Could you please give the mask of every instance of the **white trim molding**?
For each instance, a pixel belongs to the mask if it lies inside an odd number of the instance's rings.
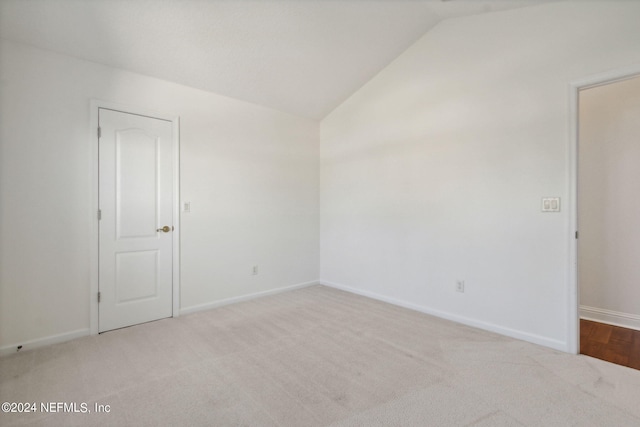
[[[65,342],[91,335],[96,335],[89,329],[80,329],[77,330],[27,341],[4,346],[0,348],[0,357],[9,355],[18,352],[22,352],[46,346]],[[193,313],[218,307],[271,295],[320,284],[317,280],[270,290],[231,298],[195,306],[184,308],[178,313],[174,313],[174,317],[178,317],[179,313],[183,315]]]
[[[211,309],[244,301],[250,300],[266,296],[273,295],[284,292],[320,284],[320,281],[311,281],[298,284],[287,286],[265,291],[234,297],[224,299],[203,304],[183,308],[179,311],[181,315],[185,315],[197,312]]]
[[[172,317],[178,317],[180,312],[180,233],[181,229],[180,191],[180,119],[178,115],[167,114],[147,109],[107,101],[95,100],[90,100],[90,131],[89,140],[91,144],[92,196],[91,200],[92,226],[90,252],[90,335],[96,335],[99,331],[98,320],[99,316],[97,296],[99,289],[99,221],[97,215],[99,207],[99,174],[98,141],[99,109],[108,109],[165,120],[172,123],[173,145],[173,155],[174,159],[173,170],[173,223],[174,227],[173,234],[173,276]]]
[[[73,331],[64,333],[41,338],[18,343],[8,345],[0,348],[0,356],[6,356],[17,352],[21,352],[50,345],[56,344],[68,341],[90,335],[90,329],[80,329]]]
[[[640,315],[631,314],[593,307],[581,305],[580,308],[580,318],[582,319],[594,321],[607,324],[640,331]]]
[[[586,89],[632,78],[640,74],[640,64],[633,64],[626,67],[574,80],[569,83],[568,92],[569,110],[569,120],[567,152],[567,164],[568,206],[566,210],[568,217],[569,226],[567,236],[568,246],[567,291],[567,352],[575,354],[579,352],[579,339],[580,335],[579,318],[581,309],[579,305],[578,251],[578,240],[575,233],[579,231],[577,202],[578,186],[578,153],[579,99],[579,91]]]
[[[367,297],[398,306],[416,311],[469,326],[517,339],[540,345],[564,352],[568,352],[566,343],[561,341],[552,339],[542,336],[521,331],[466,317],[405,301],[387,297],[376,293],[361,290],[340,284],[324,280],[320,280],[320,284],[326,286]]]

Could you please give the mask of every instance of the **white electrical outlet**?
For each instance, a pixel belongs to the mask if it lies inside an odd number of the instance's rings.
[[[464,293],[465,291],[465,282],[462,280],[457,280],[456,283],[456,291],[459,292]]]
[[[183,212],[187,213],[191,212],[191,203],[189,202],[183,202]]]
[[[254,265],[252,268],[252,275],[257,275],[258,273],[258,265]]]

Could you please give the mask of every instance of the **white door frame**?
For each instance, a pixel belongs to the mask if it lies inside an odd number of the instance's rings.
[[[570,137],[568,159],[569,210],[569,258],[568,279],[569,283],[567,331],[567,352],[575,354],[579,354],[580,325],[579,320],[579,289],[578,266],[578,241],[574,233],[578,230],[578,209],[577,205],[578,181],[579,105],[579,91],[586,89],[629,79],[640,75],[640,63],[630,66],[587,77],[569,83],[569,101]]]
[[[179,135],[179,116],[169,115],[135,107],[97,100],[90,100],[90,138],[92,158],[91,162],[92,180],[92,190],[91,211],[92,223],[90,261],[90,335],[97,335],[99,318],[97,294],[99,289],[99,222],[98,217],[99,197],[99,175],[98,136],[97,132],[99,120],[99,108],[107,109],[165,120],[172,122],[173,178],[173,202],[172,200],[174,222],[173,241],[172,313],[172,317],[178,317],[180,304],[180,202],[179,183],[180,173],[179,168],[180,164]]]

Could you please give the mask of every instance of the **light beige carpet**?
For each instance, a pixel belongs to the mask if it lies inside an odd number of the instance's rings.
[[[640,372],[587,357],[570,355],[432,317],[326,287],[315,286],[182,317],[154,322],[0,358],[0,400],[11,402],[40,402],[86,403],[91,413],[0,413],[0,425],[85,426],[97,425],[174,426],[326,426],[640,426]],[[110,413],[94,413],[95,403],[110,406]]]

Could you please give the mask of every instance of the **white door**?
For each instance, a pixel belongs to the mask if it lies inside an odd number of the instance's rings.
[[[101,108],[99,112],[99,206],[101,218],[99,222],[99,331],[101,332],[172,316],[172,300],[173,194],[172,123],[168,121]]]

